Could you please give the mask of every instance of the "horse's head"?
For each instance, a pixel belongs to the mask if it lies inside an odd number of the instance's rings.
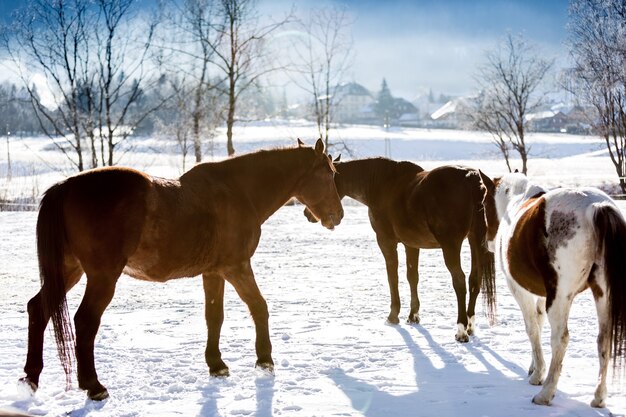
[[[315,221],[320,220],[323,226],[331,230],[340,223],[344,213],[334,180],[335,169],[334,169],[331,158],[324,152],[324,145],[321,139],[318,139],[314,148],[314,158],[313,165],[299,183],[296,192],[296,198],[306,206],[305,214],[310,221]],[[298,140],[300,147],[304,145]]]
[[[517,203],[529,197],[533,194],[544,190],[539,187],[530,185],[528,179],[525,175],[518,172],[510,173],[492,180],[480,171],[482,181],[487,190],[483,203],[485,210],[485,216],[487,223],[487,240],[490,251],[495,250],[495,240],[499,225],[503,218],[507,221],[508,217],[509,204],[513,202]]]
[[[308,207],[305,207],[304,211],[303,213],[309,222],[314,223],[318,222],[319,220],[311,211]],[[341,155],[340,155],[336,158],[333,160],[331,155],[329,153],[328,158],[333,161],[333,166],[335,165],[334,164],[340,161]],[[342,198],[341,194],[340,196],[339,195],[340,199]],[[337,186],[337,184],[335,181],[335,185]]]

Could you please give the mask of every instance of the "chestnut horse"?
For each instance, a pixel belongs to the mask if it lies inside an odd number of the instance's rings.
[[[176,180],[156,178],[131,169],[121,168],[98,169],[79,174],[51,187],[42,199],[37,224],[37,244],[42,286],[40,292],[28,302],[29,323],[28,352],[23,383],[36,391],[43,366],[42,356],[44,332],[49,320],[53,322],[58,351],[69,384],[73,365],[72,348],[73,333],[66,302],[66,293],[86,274],[87,278],[86,291],[74,319],[76,334],[75,346],[78,383],[94,401],[107,398],[108,392],[98,379],[94,362],[94,340],[104,311],[113,297],[118,277],[123,272],[135,278],[155,282],[163,282],[177,278],[202,275],[206,300],[205,315],[208,331],[205,358],[212,376],[226,376],[229,372],[219,349],[220,332],[223,321],[223,298],[225,281],[229,282],[249,308],[256,330],[256,366],[273,373],[267,305],[256,284],[250,262],[260,238],[262,223],[293,196],[308,207],[326,228],[333,229],[344,215],[333,179],[334,169],[320,139],[314,148],[301,146],[294,148],[261,151],[214,163],[199,164]]]
[[[599,376],[594,398],[590,404],[594,407],[604,407],[607,394],[606,379],[609,358],[613,357],[614,371],[623,366],[626,353],[626,223],[618,208],[608,195],[595,188],[562,188],[549,191],[531,183],[523,174],[508,174],[491,182],[488,178],[484,179],[489,191],[485,201],[490,245],[494,244],[497,260],[507,278],[507,283],[521,310],[532,349],[532,359],[529,371],[529,382],[534,385],[543,384],[542,390],[532,399],[537,404],[548,405],[555,394],[569,337],[567,322],[571,305],[575,296],[589,287],[595,300],[599,331],[597,342],[599,361]],[[545,364],[541,347],[541,330],[546,313],[550,324],[552,356],[547,376],[544,382]]]
[[[490,319],[494,316],[495,296],[495,282],[494,259],[486,245],[486,227],[482,201],[486,191],[477,170],[458,166],[444,166],[428,171],[410,162],[399,162],[384,158],[372,158],[335,163],[336,174],[335,181],[340,197],[348,196],[368,206],[370,222],[376,234],[377,242],[384,257],[391,297],[391,310],[388,317],[388,323],[399,324],[400,300],[398,288],[398,261],[397,246],[399,242],[405,246],[408,280],[411,293],[411,304],[407,323],[419,323],[418,271],[419,249],[441,248],[446,265],[451,275],[458,306],[456,341],[467,342],[474,329],[475,304],[482,285]],[[467,289],[460,255],[462,243],[467,236],[471,251],[471,271],[469,277],[469,301],[466,308]],[[304,214],[314,221],[306,209]]]

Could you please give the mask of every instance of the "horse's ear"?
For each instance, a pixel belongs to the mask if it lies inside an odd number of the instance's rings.
[[[334,163],[339,162],[340,162],[341,156],[341,154],[339,154],[333,161]]]
[[[297,142],[299,147],[305,146],[304,145],[304,144],[300,138],[297,138]]]
[[[324,144],[321,138],[319,138],[316,143],[315,146],[315,150],[316,152],[321,154],[324,153]]]

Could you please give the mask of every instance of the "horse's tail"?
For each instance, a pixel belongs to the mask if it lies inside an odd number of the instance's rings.
[[[626,223],[622,215],[611,205],[596,206],[593,216],[593,220],[598,238],[600,255],[604,266],[607,285],[608,307],[610,318],[609,338],[611,342],[611,351],[614,369],[621,369],[626,359],[626,263],[624,259],[626,252]]]
[[[63,205],[66,187],[64,182],[53,186],[47,190],[41,202],[39,212],[36,229],[37,245],[41,284],[41,294],[43,309],[45,317],[50,317],[53,324],[58,354],[66,375],[66,380],[68,387],[70,385],[74,359],[73,341],[74,337],[67,305],[64,271],[64,264],[66,240],[65,219]]]
[[[477,170],[472,173],[471,177],[474,182],[472,185],[472,195],[474,206],[472,224],[472,232],[480,241],[480,247],[478,248],[480,269],[478,272],[481,278],[481,291],[488,319],[493,324],[496,318],[496,281],[495,258],[494,254],[489,251],[487,241],[487,222],[485,214],[485,207],[484,202],[487,189],[481,178],[480,172]]]

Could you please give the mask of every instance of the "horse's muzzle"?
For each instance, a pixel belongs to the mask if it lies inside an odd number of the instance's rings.
[[[339,213],[331,214],[321,219],[321,222],[324,227],[330,230],[333,230],[335,226],[339,225],[340,224],[343,217],[343,211],[342,209]]]

